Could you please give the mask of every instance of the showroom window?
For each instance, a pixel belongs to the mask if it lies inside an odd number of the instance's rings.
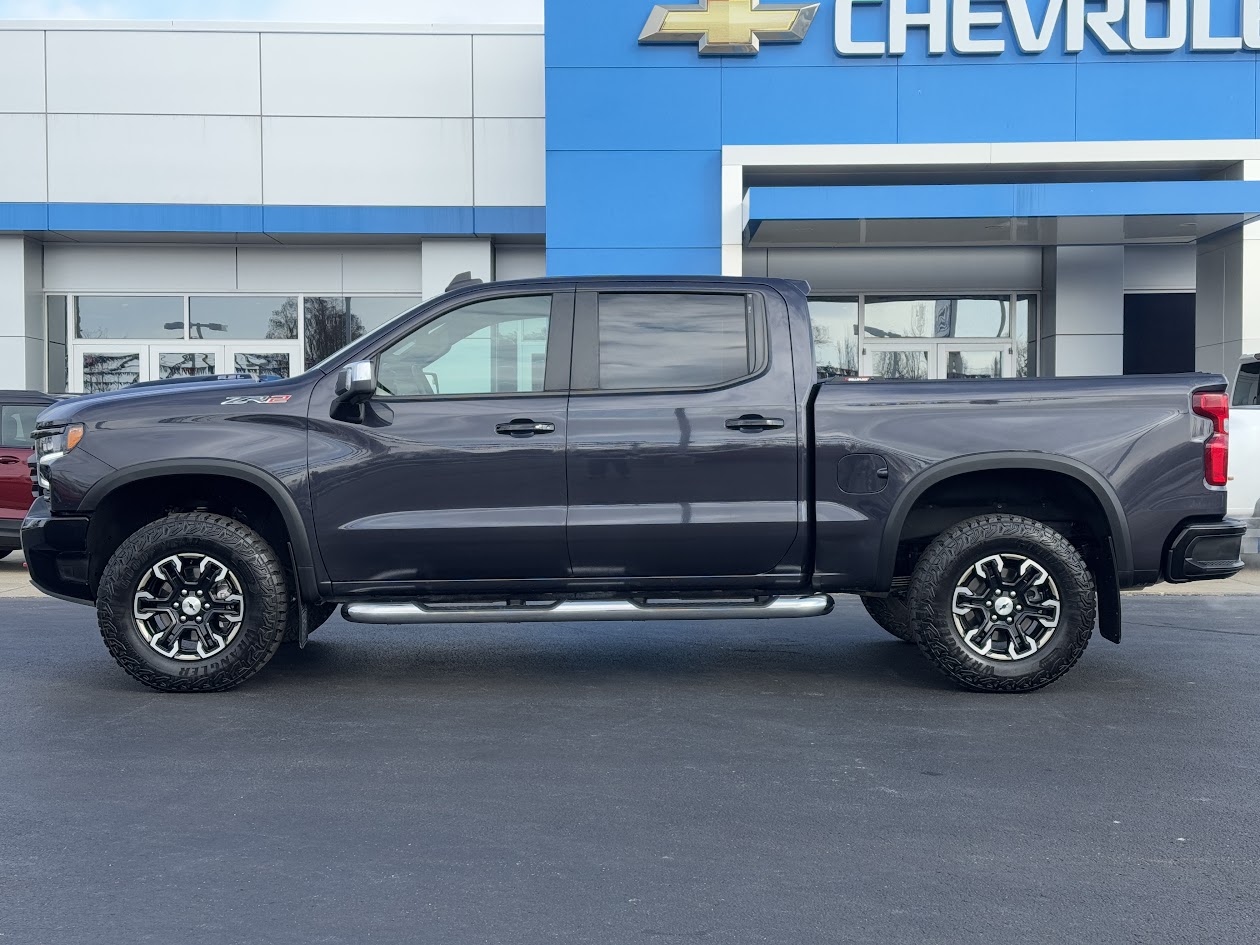
[[[46,297],[47,343],[47,389],[54,392],[104,392],[142,381],[245,372],[256,377],[286,377],[299,373],[366,333],[420,304],[419,297],[390,295],[335,297],[291,295],[170,294],[139,295],[51,294]]]
[[[867,375],[896,379],[952,379],[998,377],[1030,377],[1038,375],[1037,346],[1037,296],[1030,294],[984,293],[972,295],[872,295],[810,299],[810,308],[816,365],[820,378]]]

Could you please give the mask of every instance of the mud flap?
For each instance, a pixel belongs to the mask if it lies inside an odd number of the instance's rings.
[[[301,592],[299,587],[295,587],[297,605],[295,609],[297,614],[298,626],[297,642],[299,650],[305,649],[309,633],[308,610],[301,598]],[[298,574],[298,566],[296,556],[291,542],[288,548],[294,576]]]
[[[1109,536],[1106,548],[1100,557],[1099,566],[1094,569],[1097,597],[1099,631],[1102,637],[1116,644],[1120,644],[1122,617],[1120,590],[1117,577],[1117,569],[1113,541]]]

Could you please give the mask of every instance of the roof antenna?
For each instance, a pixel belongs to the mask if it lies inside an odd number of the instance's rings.
[[[483,284],[483,280],[473,277],[471,271],[466,271],[456,275],[447,287],[445,292],[449,292],[466,286]]]

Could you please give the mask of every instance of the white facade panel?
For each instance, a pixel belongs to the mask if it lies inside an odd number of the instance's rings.
[[[514,117],[540,118],[545,115],[545,81],[544,38],[540,35],[478,35],[473,38],[473,114],[477,117],[497,118]]]
[[[1142,245],[1125,247],[1124,260],[1124,288],[1126,292],[1194,292],[1197,284],[1196,269],[1197,250],[1194,244],[1178,245]]]
[[[346,249],[343,253],[343,291],[349,295],[360,293],[392,293],[420,295],[423,291],[420,244],[403,247],[383,247]]]
[[[1055,375],[1062,377],[1106,376],[1123,373],[1123,335],[1058,335],[1045,339],[1045,343],[1055,349]]]
[[[499,281],[542,277],[546,275],[546,251],[544,246],[521,246],[508,245],[494,247],[495,279]]]
[[[260,99],[259,38],[258,33],[137,31],[132,32],[108,30],[76,31],[49,30],[47,34],[48,78],[48,108],[50,112],[91,114],[100,113],[153,114],[258,115]]]
[[[475,198],[478,206],[545,206],[545,172],[546,164],[545,121],[541,119],[474,119],[475,144],[474,151]]]
[[[14,31],[0,30],[0,113],[25,112],[43,112],[45,107],[44,33],[40,31]]]
[[[1059,335],[1094,334],[1122,334],[1124,321],[1124,246],[1119,246],[1058,247],[1054,251],[1057,258],[1055,284],[1045,288],[1055,293],[1055,317],[1054,332]]]
[[[44,252],[44,284],[49,291],[115,291],[145,293],[171,291],[232,291],[236,289],[236,247],[226,246],[97,245],[48,243]]]
[[[46,117],[42,114],[0,114],[0,201],[25,202],[45,202],[48,198],[46,151]]]
[[[265,115],[331,117],[468,117],[472,115],[472,37],[465,35],[270,33],[262,35],[263,111]]]
[[[434,239],[424,241],[422,245],[423,259],[423,298],[428,299],[443,294],[456,275],[469,271],[473,277],[489,282],[492,278],[492,245],[489,239]]]
[[[238,287],[241,292],[280,293],[312,293],[338,295],[343,294],[342,265],[342,251],[332,248],[243,247],[237,249],[237,267]]]
[[[248,204],[261,202],[261,119],[240,117],[92,115],[49,115],[49,200],[61,202],[186,203]]]
[[[265,118],[264,122],[265,146],[263,159],[266,202],[275,204],[401,206],[467,206],[472,204],[472,119]]]

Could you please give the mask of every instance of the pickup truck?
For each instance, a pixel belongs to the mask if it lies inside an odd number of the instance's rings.
[[[125,672],[159,691],[212,691],[232,688],[259,671],[285,641],[300,643],[340,604],[346,620],[369,624],[822,617],[838,594],[860,594],[872,616],[966,689],[1001,692],[1032,691],[1064,675],[1081,656],[1094,630],[1119,643],[1122,588],[1224,577],[1237,573],[1243,524],[1226,519],[1227,383],[1218,375],[930,381],[819,377],[806,283],[772,279],[619,277],[460,284],[289,380],[222,379],[128,389],[53,405],[37,419],[36,500],[21,531],[33,582],[49,595],[95,605],[102,638]]]

